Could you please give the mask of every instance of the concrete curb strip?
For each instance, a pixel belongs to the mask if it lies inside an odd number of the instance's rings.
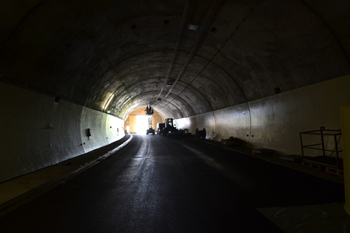
[[[99,163],[99,161],[105,159],[124,147],[134,138],[131,134],[129,139],[117,147],[100,156],[96,159],[84,164],[80,166],[80,168],[61,177],[52,180],[23,194],[8,201],[0,205],[0,218],[13,210],[17,208],[41,194],[56,186],[60,183],[65,183],[63,182],[67,180],[81,172]]]

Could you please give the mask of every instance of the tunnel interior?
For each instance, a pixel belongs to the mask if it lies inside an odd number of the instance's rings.
[[[225,0],[123,1],[63,1],[39,0],[27,2],[6,0],[0,2],[0,90],[1,122],[4,131],[1,137],[0,182],[68,159],[110,143],[124,136],[125,121],[134,110],[150,105],[164,118],[174,118],[178,127],[194,132],[196,128],[206,128],[208,133],[216,132],[218,140],[232,136],[244,140],[252,147],[271,148],[282,154],[300,154],[298,132],[317,129],[321,126],[340,130],[340,118],[339,107],[350,103],[350,2],[346,0],[332,1]],[[86,135],[86,129],[91,129],[91,136]]]

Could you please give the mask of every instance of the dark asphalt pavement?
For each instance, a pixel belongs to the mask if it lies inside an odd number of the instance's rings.
[[[125,147],[113,155],[87,170],[77,175],[0,219],[0,232],[74,232],[78,233],[83,232],[281,232],[277,227],[256,210],[256,208],[282,206],[295,206],[339,202],[344,202],[344,190],[342,185],[244,155],[189,139],[177,140],[155,135],[143,136],[135,135],[133,140]]]

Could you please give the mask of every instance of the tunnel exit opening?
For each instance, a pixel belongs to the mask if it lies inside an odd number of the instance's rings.
[[[139,134],[146,134],[147,130],[148,129],[150,124],[152,125],[152,116],[144,115],[137,115],[136,118],[136,133]]]

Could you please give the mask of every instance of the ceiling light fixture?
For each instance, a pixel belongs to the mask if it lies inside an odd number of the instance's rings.
[[[196,31],[199,30],[199,25],[189,24],[188,27],[189,31],[190,30]]]
[[[109,98],[103,109],[105,111],[109,105],[114,96],[114,94],[112,94]]]

